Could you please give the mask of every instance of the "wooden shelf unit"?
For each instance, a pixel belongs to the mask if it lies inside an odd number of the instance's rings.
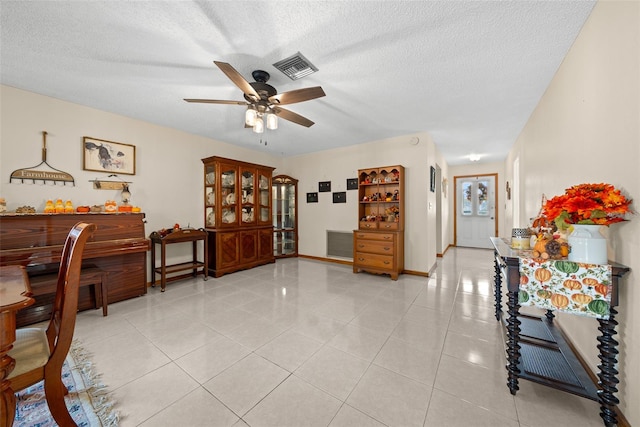
[[[394,281],[404,269],[404,184],[405,174],[404,167],[399,165],[385,167],[362,169],[358,171],[358,219],[359,229],[354,231],[353,237],[354,241],[353,269],[354,273],[364,271],[380,274],[389,274]]]

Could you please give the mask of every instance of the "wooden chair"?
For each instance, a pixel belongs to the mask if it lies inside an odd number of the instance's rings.
[[[14,391],[18,391],[44,380],[45,396],[51,413],[58,425],[63,427],[76,425],[66,408],[64,397],[68,392],[62,381],[61,372],[73,338],[77,310],[81,264],[85,244],[96,228],[95,224],[77,223],[69,232],[64,245],[59,269],[56,294],[51,319],[46,328],[25,328],[16,330],[16,340],[12,348],[8,353],[16,362],[14,370],[9,374],[8,378]]]

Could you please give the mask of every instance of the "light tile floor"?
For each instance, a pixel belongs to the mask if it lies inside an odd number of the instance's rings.
[[[268,426],[287,427],[310,426],[430,426],[601,426],[597,403],[522,380],[516,397],[510,394],[506,384],[505,356],[502,329],[493,316],[493,275],[491,250],[455,248],[447,251],[430,278],[402,274],[398,281],[366,273],[354,274],[349,266],[301,259],[284,259],[272,264],[204,281],[201,277],[168,284],[165,294],[152,287],[146,296],[109,305],[109,317],[102,317],[101,310],[84,311],[77,317],[76,336],[93,355],[94,364],[117,401],[122,426]]]

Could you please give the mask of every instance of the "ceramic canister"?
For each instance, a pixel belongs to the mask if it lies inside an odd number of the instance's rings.
[[[527,228],[513,228],[512,230],[511,247],[514,249],[525,250],[530,249],[530,230]]]

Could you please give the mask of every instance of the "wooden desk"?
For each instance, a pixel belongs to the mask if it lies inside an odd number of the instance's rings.
[[[160,273],[161,288],[161,292],[165,291],[167,281],[179,280],[189,276],[184,274],[179,276],[168,278],[168,274],[184,271],[191,270],[191,276],[194,277],[198,274],[198,269],[202,269],[201,273],[204,274],[204,280],[208,279],[208,245],[207,232],[202,229],[180,229],[174,231],[163,237],[158,232],[154,232],[150,235],[151,245],[151,285],[155,288],[156,280],[155,275]],[[188,262],[169,265],[166,264],[166,248],[167,244],[182,243],[185,242],[192,242],[192,261]],[[198,261],[197,252],[197,243],[201,239],[204,243],[204,248],[203,261]],[[156,247],[157,243],[161,248],[161,254],[160,267],[156,267]]]
[[[7,378],[15,366],[15,361],[7,354],[11,349],[16,337],[16,311],[31,305],[36,301],[30,297],[30,287],[27,273],[23,266],[0,266],[0,393],[0,413],[4,414],[0,419],[0,427],[11,427],[15,416],[15,397],[10,382]]]
[[[501,303],[503,274],[506,282],[508,298],[507,305],[508,315],[506,319],[507,339],[507,365],[508,377],[507,384],[513,396],[518,390],[518,379],[522,378],[600,402],[600,415],[606,426],[615,426],[617,422],[616,407],[619,401],[615,394],[618,390],[617,365],[618,343],[615,339],[617,322],[614,317],[617,313],[619,280],[631,269],[616,263],[611,263],[611,272],[612,292],[608,319],[598,319],[600,335],[597,339],[600,359],[597,388],[593,383],[585,368],[580,363],[561,331],[553,325],[554,313],[548,310],[545,316],[541,317],[524,316],[519,313],[520,268],[520,260],[523,256],[520,251],[511,249],[505,241],[492,236],[491,240],[495,250],[495,315],[497,320],[502,320],[502,308]]]

